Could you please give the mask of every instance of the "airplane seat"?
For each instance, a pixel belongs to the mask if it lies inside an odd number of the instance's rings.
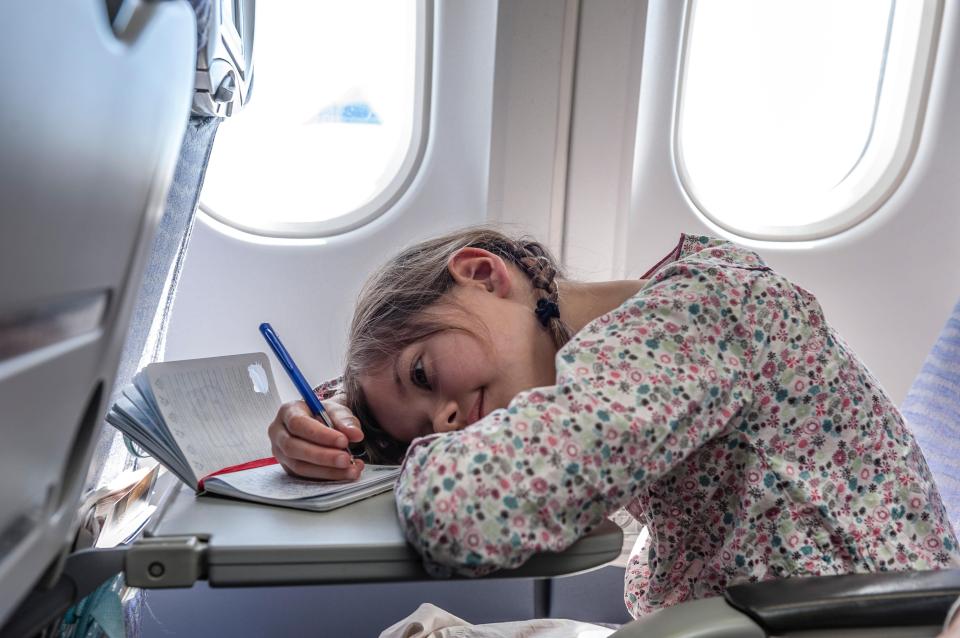
[[[960,456],[960,302],[953,310],[907,394],[902,405],[902,412],[921,449],[935,480],[954,531],[960,530],[960,464],[957,460]]]
[[[52,597],[61,611],[84,592],[73,591],[59,577],[76,531],[79,500],[103,419],[147,257],[164,204],[190,111],[196,75],[196,18],[186,0],[74,0],[70,2],[39,1],[6,5],[0,28],[0,220],[0,407],[3,421],[0,451],[0,628],[0,633],[29,633],[31,628],[10,629],[25,616],[21,605],[31,592],[64,592]]]

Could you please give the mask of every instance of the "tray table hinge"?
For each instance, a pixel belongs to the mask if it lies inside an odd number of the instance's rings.
[[[126,552],[125,561],[126,583],[131,586],[145,588],[161,588],[190,587],[197,581],[206,578],[206,557],[207,543],[196,536],[161,536],[140,539],[131,545]]]

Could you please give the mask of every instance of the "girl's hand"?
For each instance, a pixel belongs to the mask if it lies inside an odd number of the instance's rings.
[[[335,427],[331,429],[313,416],[303,401],[294,401],[282,405],[268,429],[273,454],[288,474],[305,478],[339,480],[350,480],[358,478],[363,468],[363,462],[352,458],[348,448],[349,444],[361,441],[364,437],[357,419],[349,409],[337,401],[338,396],[322,403]]]

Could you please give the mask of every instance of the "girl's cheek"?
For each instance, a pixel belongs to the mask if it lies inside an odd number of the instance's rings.
[[[437,379],[437,388],[441,393],[448,394],[454,394],[462,390],[469,376],[470,360],[470,353],[466,352],[460,353],[451,353],[442,363],[438,362],[436,369]]]

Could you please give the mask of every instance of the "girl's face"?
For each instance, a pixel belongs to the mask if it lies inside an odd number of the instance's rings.
[[[407,346],[397,357],[360,379],[369,408],[384,431],[399,441],[408,442],[417,437],[465,428],[496,409],[506,407],[518,392],[555,383],[554,348],[548,333],[537,323],[529,293],[515,285],[500,286],[498,282],[478,286],[465,283],[457,285],[445,301],[427,310],[443,323],[454,327]],[[505,271],[509,277],[523,277],[518,271]]]

